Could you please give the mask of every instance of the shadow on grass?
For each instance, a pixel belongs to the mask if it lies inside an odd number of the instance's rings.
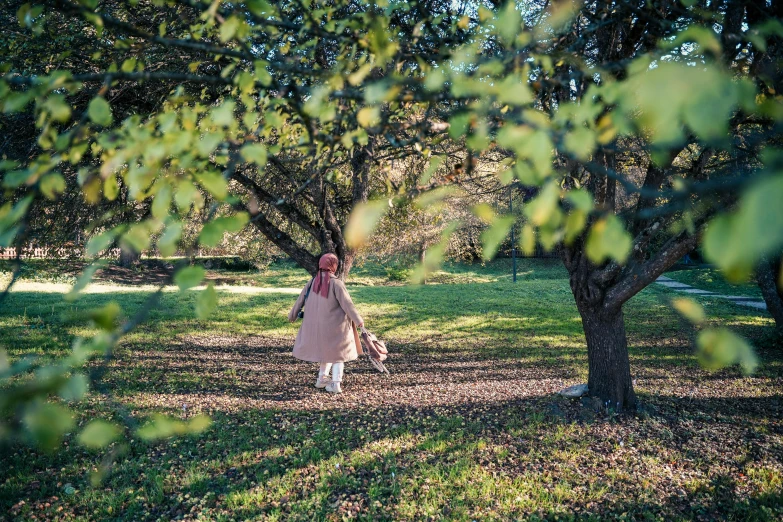
[[[462,520],[499,510],[504,514],[493,518],[569,517],[597,520],[609,514],[625,513],[630,519],[667,518],[745,519],[770,520],[783,508],[780,486],[774,477],[765,486],[775,491],[752,495],[740,495],[732,474],[751,473],[770,453],[780,449],[767,435],[755,433],[760,443],[754,455],[751,442],[745,460],[732,463],[733,473],[713,473],[732,461],[719,444],[696,452],[693,444],[713,435],[725,443],[741,432],[747,438],[753,424],[716,421],[705,431],[680,418],[709,409],[746,411],[754,403],[768,412],[780,412],[780,396],[750,401],[694,401],[650,396],[649,419],[597,417],[576,403],[546,397],[447,407],[395,407],[366,411],[324,410],[307,412],[277,411],[254,423],[254,412],[245,412],[229,422],[235,440],[259,440],[249,456],[245,451],[221,459],[218,468],[182,489],[182,494],[201,495],[208,490],[222,496],[226,512],[241,518],[278,517],[295,520],[324,519],[354,514],[365,520],[425,519],[431,516]],[[658,457],[692,475],[697,469],[699,480],[674,485],[666,476],[626,475],[622,470],[632,470]],[[641,430],[655,441],[628,442],[636,451],[619,446],[617,441]],[[670,420],[660,409],[677,411],[679,416]],[[218,431],[212,434],[215,445],[226,436]],[[665,450],[657,445],[668,440]]]

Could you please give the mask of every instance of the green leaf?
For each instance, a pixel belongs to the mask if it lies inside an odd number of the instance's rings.
[[[187,426],[187,429],[190,434],[198,434],[203,432],[207,430],[212,424],[212,420],[208,416],[203,414],[199,414],[190,419]]]
[[[62,123],[67,122],[71,116],[71,107],[66,103],[64,95],[51,95],[46,101],[44,105],[45,109],[49,112],[53,120]]]
[[[39,402],[34,402],[27,406],[22,417],[23,424],[33,440],[41,447],[49,451],[56,449],[65,433],[70,431],[74,425],[73,414],[68,409],[55,404]]]
[[[36,175],[33,171],[26,169],[22,170],[13,170],[4,174],[2,183],[5,188],[16,188],[33,180]]]
[[[506,125],[498,133],[497,142],[503,147],[515,151],[517,158],[515,169],[520,180],[529,185],[540,185],[552,171],[553,154],[554,146],[546,130],[542,129],[534,129],[525,125],[520,126]],[[529,179],[525,179],[520,170],[527,167],[525,160],[528,160],[534,171],[529,175]],[[534,111],[527,111],[526,114],[539,115]]]
[[[692,299],[686,298],[674,298],[672,302],[673,307],[684,317],[692,323],[698,325],[703,323],[706,319],[706,315],[702,306]]]
[[[440,186],[425,192],[418,196],[414,202],[415,206],[420,209],[427,209],[441,202],[447,198],[455,195],[459,190],[451,184],[446,186]]]
[[[357,116],[357,122],[363,127],[367,128],[372,127],[380,123],[380,108],[376,106],[371,107],[364,107],[358,112]]]
[[[149,248],[151,241],[150,226],[145,222],[132,224],[120,239],[120,245],[123,249],[140,253]]]
[[[506,45],[511,45],[522,30],[522,17],[520,13],[517,9],[514,1],[508,0],[499,15],[495,20],[495,24],[497,32],[501,37]]]
[[[198,415],[194,417],[187,423],[164,415],[157,414],[152,417],[152,420],[137,430],[137,435],[141,438],[148,441],[171,437],[176,435],[193,434],[198,434],[208,429],[211,424],[211,420],[206,415]]]
[[[654,68],[650,67],[649,55],[636,60],[629,68],[629,78],[618,87],[609,87],[615,89],[614,100],[609,96],[606,101],[614,101],[628,117],[637,120],[644,132],[649,132],[653,143],[662,146],[669,146],[681,143],[684,136],[684,122],[693,130],[695,134],[706,141],[721,143],[727,139],[728,125],[742,89],[727,72],[716,66],[708,64],[702,67],[695,67],[679,63],[661,62]]]
[[[752,347],[746,340],[725,327],[707,329],[699,333],[697,341],[697,356],[701,365],[709,370],[717,370],[738,363],[746,375],[754,372],[758,365],[758,360]]]
[[[59,388],[59,395],[63,400],[71,402],[81,400],[87,392],[89,387],[89,381],[86,375],[79,373],[75,373]]]
[[[224,43],[233,38],[242,23],[240,19],[236,16],[233,15],[228,18],[220,25],[219,36],[220,41]]]
[[[532,102],[534,98],[530,89],[526,82],[521,78],[514,75],[510,75],[498,85],[498,91],[497,98],[499,102],[511,105],[519,106],[526,105]]]
[[[471,209],[472,213],[482,221],[487,224],[492,224],[495,220],[497,216],[495,209],[491,205],[487,203],[480,203],[475,205]]]
[[[18,9],[16,13],[17,19],[19,26],[23,28],[28,26],[31,22],[31,7],[29,3],[23,3]]]
[[[503,216],[495,220],[489,228],[482,232],[481,237],[483,249],[482,250],[482,257],[484,261],[488,261],[492,259],[496,253],[499,246],[507,236],[515,220],[515,216]]]
[[[349,247],[354,248],[358,248],[364,244],[366,240],[373,231],[382,217],[388,212],[390,207],[388,200],[376,200],[358,204],[352,212],[345,228],[345,240]]]
[[[210,112],[210,119],[214,125],[225,127],[231,126],[234,121],[234,113],[236,106],[236,101],[229,99],[226,100],[220,105],[214,108]]]
[[[418,186],[424,186],[428,184],[438,169],[443,163],[445,157],[439,156],[434,156],[430,159],[429,164],[420,178],[418,182]]]
[[[574,190],[570,190],[566,195],[566,199],[576,208],[586,213],[588,213],[592,211],[594,207],[594,203],[593,198],[589,192],[583,189],[576,189]]]
[[[182,179],[177,186],[174,197],[176,205],[180,212],[187,212],[196,199],[200,196],[197,188],[187,179]]]
[[[268,62],[260,60],[254,62],[254,76],[265,88],[271,85],[273,79],[267,68]]]
[[[703,251],[706,258],[720,268],[726,277],[734,282],[746,279],[762,257],[779,252],[783,245],[783,207],[780,203],[783,199],[783,174],[756,182],[742,196],[737,210],[731,214],[718,216],[709,223],[703,239]]]
[[[219,132],[205,133],[200,140],[196,142],[196,149],[200,157],[207,158],[212,154],[225,137],[223,133]]]
[[[596,136],[594,131],[585,127],[578,127],[567,133],[564,139],[564,146],[566,150],[576,158],[583,161],[587,161],[595,149],[596,143]]]
[[[157,414],[152,417],[152,420],[137,430],[137,434],[141,439],[149,441],[163,438],[167,438],[176,435],[183,435],[186,431],[186,426],[184,422],[164,415]]]
[[[106,264],[103,262],[94,262],[85,268],[70,291],[64,297],[65,300],[70,302],[75,300],[80,292],[89,284],[97,270]]]
[[[525,255],[530,256],[534,254],[535,250],[535,245],[536,241],[534,228],[530,224],[526,224],[522,229],[520,236],[520,247],[522,251]]]
[[[174,276],[174,283],[183,291],[197,286],[201,283],[206,274],[205,268],[198,266],[188,266],[177,271]]]
[[[592,263],[596,265],[600,265],[608,259],[612,259],[621,264],[625,262],[631,250],[632,244],[632,239],[620,220],[617,216],[611,214],[605,218],[601,219],[594,223],[589,232],[585,248],[585,252]]]
[[[155,194],[151,208],[152,215],[157,219],[162,220],[168,216],[171,205],[173,191],[170,185],[164,181],[163,181]]]
[[[109,126],[112,122],[113,119],[110,104],[102,97],[96,97],[89,103],[88,110],[88,116],[93,123],[103,126]]]
[[[245,144],[240,150],[240,152],[245,161],[254,163],[261,167],[267,164],[267,149],[263,144],[257,143],[252,144]]]
[[[12,113],[19,112],[25,109],[33,98],[35,93],[32,89],[26,92],[13,92],[6,96],[3,105],[3,112],[8,113]]]
[[[91,449],[101,449],[106,447],[118,438],[121,434],[121,430],[116,424],[101,420],[93,420],[82,430],[77,439],[80,444]]]
[[[245,212],[240,212],[233,216],[216,218],[211,222],[205,224],[199,236],[199,241],[201,245],[209,248],[217,246],[222,239],[224,232],[239,232],[249,221],[249,215]]]
[[[449,120],[449,135],[454,139],[458,139],[466,133],[468,129],[473,116],[472,113],[464,112],[452,116]]]
[[[104,181],[103,186],[103,191],[104,195],[108,201],[114,201],[119,194],[120,189],[116,175],[112,174],[107,177]]]
[[[710,28],[694,24],[689,26],[678,34],[673,40],[661,40],[660,47],[666,50],[674,49],[687,42],[695,42],[705,51],[711,52],[716,57],[722,56],[722,47],[718,35]]]
[[[223,228],[228,232],[233,233],[240,232],[249,221],[249,214],[246,212],[237,212],[235,215],[218,218],[222,224]]]
[[[224,231],[220,224],[214,221],[204,225],[199,235],[199,243],[203,246],[209,248],[217,246],[222,239]]]
[[[371,84],[364,87],[364,98],[367,103],[376,103],[389,102],[394,100],[401,90],[401,86],[392,85],[388,82],[384,81],[380,81]]]
[[[0,348],[0,378],[4,377],[10,368],[10,363],[7,351],[5,348]]]
[[[217,293],[214,287],[214,283],[210,283],[199,295],[196,302],[196,313],[198,318],[205,321],[217,307]]]
[[[226,180],[220,173],[214,172],[206,172],[195,175],[197,180],[212,196],[221,201],[225,199],[228,194],[228,188]]]
[[[560,190],[558,186],[555,182],[549,182],[536,197],[525,206],[523,212],[533,225],[541,226],[552,221],[559,210],[558,205],[560,197]]]
[[[42,194],[49,200],[55,200],[58,194],[62,194],[66,188],[65,178],[59,172],[52,172],[42,177],[39,183],[39,188]]]
[[[443,86],[447,78],[445,72],[440,68],[435,68],[429,72],[426,76],[424,84],[426,89],[431,92],[435,91],[439,91],[443,89]]]
[[[565,232],[564,240],[566,245],[570,245],[582,232],[587,222],[587,213],[579,209],[573,209],[568,215],[566,219],[564,234]]]
[[[157,242],[157,247],[160,253],[164,258],[172,256],[176,252],[177,246],[182,234],[182,223],[179,221],[169,222],[163,233]]]
[[[26,214],[28,209],[34,198],[34,195],[30,194],[13,205],[10,212],[0,211],[0,219],[2,222],[15,223],[21,219]],[[5,209],[6,205],[2,208]]]
[[[261,16],[267,16],[274,15],[275,11],[271,4],[265,0],[249,0],[247,4],[250,10],[254,15]]]
[[[105,331],[109,332],[113,331],[116,327],[121,310],[120,306],[115,302],[110,302],[101,308],[90,311],[89,316],[90,318],[97,327]]]
[[[114,228],[101,233],[96,236],[92,236],[88,241],[86,246],[85,253],[86,257],[93,257],[111,246],[114,242],[119,232],[118,228]]]
[[[538,234],[539,242],[544,249],[544,250],[548,252],[552,250],[556,244],[562,240],[564,235],[563,231],[556,225],[548,224],[538,228]]]
[[[129,58],[124,61],[119,69],[123,72],[132,72],[135,70],[137,62],[136,58]]]
[[[472,150],[481,152],[490,146],[490,140],[486,120],[482,119],[477,121],[466,139],[466,145]]]

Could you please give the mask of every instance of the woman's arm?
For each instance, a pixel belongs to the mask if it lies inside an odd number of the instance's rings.
[[[307,290],[312,281],[309,281],[302,290],[297,300],[288,315],[289,322],[295,322],[297,318],[299,312],[302,308],[304,304]]]
[[[339,304],[346,314],[356,325],[360,327],[364,325],[364,321],[357,311],[345,287],[343,282],[338,279],[333,279],[332,283],[334,286],[334,292]]]

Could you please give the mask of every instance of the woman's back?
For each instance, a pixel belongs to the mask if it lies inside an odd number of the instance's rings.
[[[305,313],[293,350],[293,355],[299,359],[314,362],[330,363],[351,361],[358,357],[360,343],[355,326],[363,324],[363,320],[356,310],[343,282],[331,274],[326,297],[312,290],[304,301],[308,288],[313,282],[308,283],[300,294],[299,298],[289,314],[289,320],[293,321],[303,305]]]

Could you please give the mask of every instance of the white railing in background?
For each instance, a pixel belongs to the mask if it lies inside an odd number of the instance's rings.
[[[43,259],[47,258],[51,259],[80,258],[83,254],[83,249],[35,247],[36,248],[25,248],[22,252],[21,258],[26,259]],[[17,256],[17,251],[14,246],[9,248],[0,248],[0,259],[15,259]],[[119,249],[105,251],[103,257],[108,258],[118,258],[120,254]]]

